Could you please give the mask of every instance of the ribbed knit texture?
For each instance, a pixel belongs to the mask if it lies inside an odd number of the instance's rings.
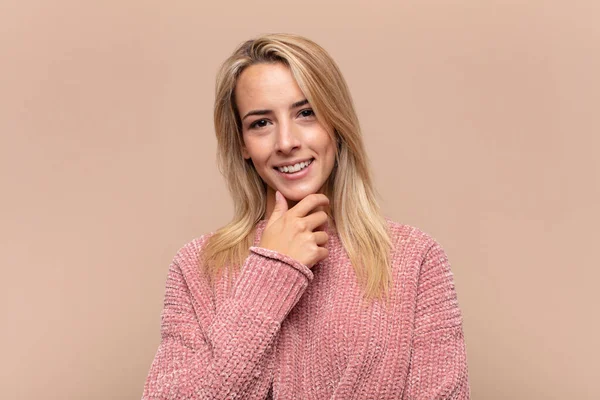
[[[170,267],[167,279],[161,328],[161,341],[144,386],[143,399],[448,399],[470,399],[462,321],[449,262],[443,248],[431,237],[418,229],[388,220],[392,241],[393,288],[389,303],[365,301],[348,257],[335,231],[329,228],[329,256],[311,269],[288,256],[257,246],[267,221],[258,222],[254,246],[244,264],[231,279],[224,278],[211,285],[197,267],[197,260],[208,235],[197,238],[179,250]]]

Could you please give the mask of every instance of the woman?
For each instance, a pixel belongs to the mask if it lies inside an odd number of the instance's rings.
[[[420,230],[385,219],[377,205],[358,122],[347,86],[336,64],[320,46],[300,36],[279,34],[264,36],[241,45],[219,70],[216,87],[215,120],[220,168],[227,180],[235,205],[234,220],[217,232],[200,237],[180,249],[171,264],[167,280],[161,331],[162,339],[145,384],[143,399],[469,399],[469,388],[461,317],[448,260],[440,244]]]

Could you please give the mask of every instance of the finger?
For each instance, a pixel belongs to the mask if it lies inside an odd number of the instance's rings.
[[[307,264],[310,268],[314,267],[316,264],[322,261],[328,257],[329,252],[327,248],[325,247],[317,247],[315,256],[314,257],[312,261]]]
[[[315,240],[315,242],[318,246],[322,246],[326,244],[328,242],[329,236],[326,232],[320,231],[316,231],[318,232],[314,232],[313,236]]]
[[[319,227],[326,224],[328,221],[328,214],[323,211],[318,211],[307,216],[301,219],[306,223],[307,229],[311,231],[315,230]]]
[[[288,210],[287,201],[281,192],[277,191],[276,190],[275,197],[275,205],[271,215],[269,219],[269,223],[278,219]]]
[[[319,247],[317,252],[319,259],[319,261],[323,260],[327,258],[329,253],[328,249],[324,247]]]
[[[320,231],[322,231],[327,232],[329,225],[329,219],[328,217],[328,221],[320,225],[313,230],[313,232]]]
[[[299,202],[291,209],[289,211],[293,216],[300,217],[304,217],[311,213],[313,210],[319,206],[325,206],[329,205],[329,200],[326,195],[322,194],[310,194],[303,199]]]
[[[324,223],[315,228],[313,231],[327,231],[331,222],[330,218],[332,217],[328,214],[327,213],[328,216],[327,221]],[[315,212],[322,211],[327,212],[323,206],[320,206],[315,209]]]

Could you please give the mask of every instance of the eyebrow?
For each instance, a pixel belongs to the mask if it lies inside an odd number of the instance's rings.
[[[243,120],[250,116],[255,115],[266,115],[273,112],[271,111],[273,110],[263,109],[261,110],[253,110],[246,113],[242,119]],[[293,103],[290,107],[290,109],[294,109],[305,105],[309,103],[308,99],[304,99]]]

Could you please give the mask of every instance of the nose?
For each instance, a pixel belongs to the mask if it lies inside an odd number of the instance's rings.
[[[290,123],[285,122],[280,124],[277,134],[276,145],[277,152],[284,154],[289,154],[300,148],[300,142],[298,134]]]

